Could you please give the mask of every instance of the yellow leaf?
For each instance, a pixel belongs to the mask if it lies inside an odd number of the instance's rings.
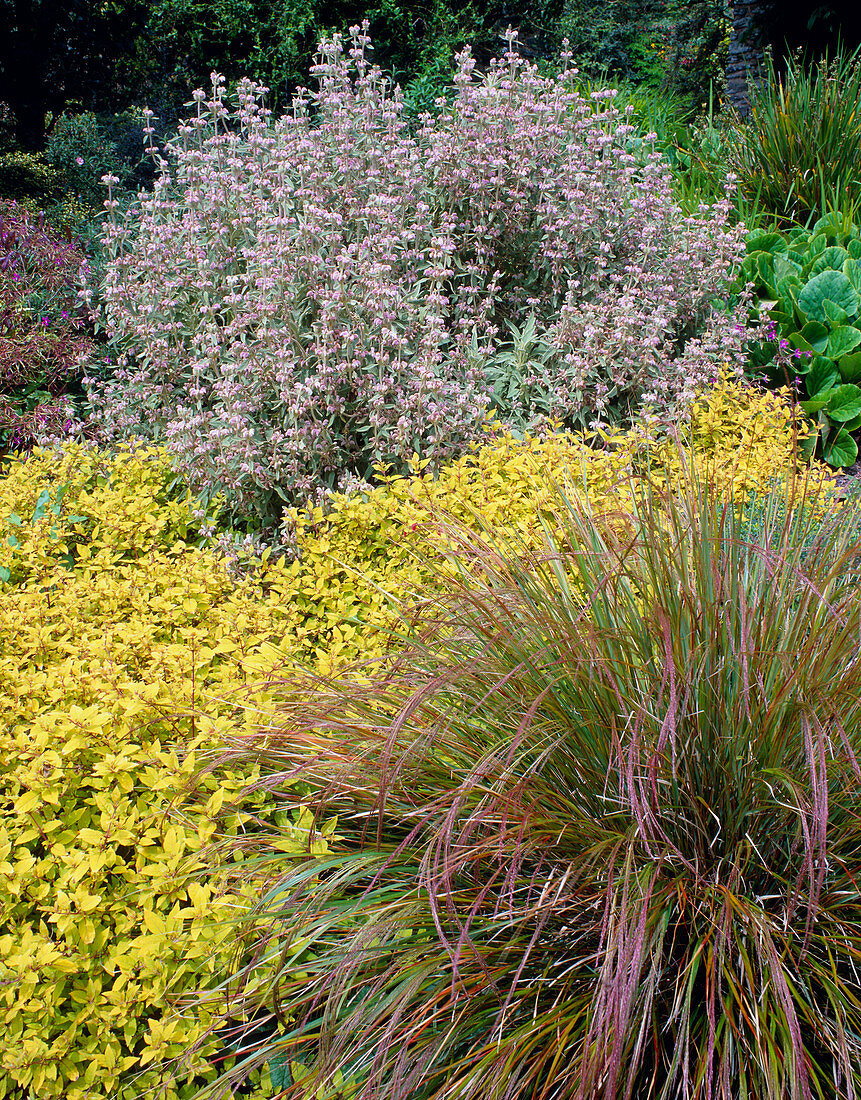
[[[81,942],[88,945],[92,943],[95,938],[95,927],[93,921],[87,917],[78,919],[75,926]]]
[[[223,788],[219,788],[211,795],[206,804],[205,809],[208,814],[217,814],[221,809],[224,801],[225,793]]]
[[[143,912],[143,921],[145,926],[150,933],[157,935],[163,935],[165,931],[165,924],[163,918],[153,910],[145,909]]]
[[[30,790],[25,794],[19,797],[15,803],[15,809],[16,813],[21,815],[26,814],[37,808],[40,804],[42,800],[38,792]]]
[[[87,913],[91,912],[100,905],[102,899],[101,895],[94,894],[90,894],[83,890],[75,893],[75,901],[80,912]]]
[[[126,772],[120,772],[116,777],[117,784],[122,792],[128,793],[132,791],[134,787],[134,778]]]

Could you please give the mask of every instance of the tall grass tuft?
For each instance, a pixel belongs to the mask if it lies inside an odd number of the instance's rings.
[[[441,594],[420,606],[418,641],[386,668],[351,681],[310,681],[285,705],[283,723],[235,745],[231,756],[260,761],[269,787],[301,773],[320,818],[339,815],[330,855],[281,872],[264,833],[252,840],[247,865],[272,870],[272,887],[244,932],[242,968],[230,979],[233,1012],[274,1011],[268,1039],[246,1047],[245,1070],[268,1060],[287,1097],[495,1100],[855,1097],[861,1089],[861,770],[861,606],[857,592],[861,521],[854,506],[838,506],[800,480],[742,508],[692,473],[686,485],[666,492],[632,483],[633,503],[615,514],[592,515],[568,487],[544,517],[544,550],[532,553],[512,540],[445,525],[453,549],[440,567]]]
[[[838,208],[861,198],[859,171],[861,160],[861,56],[857,51],[806,65],[798,58],[788,58],[786,74],[780,77],[769,57],[762,82],[750,90],[750,118],[733,126],[725,144],[726,160],[739,178],[740,191],[780,217],[804,221],[822,216],[830,206]]]

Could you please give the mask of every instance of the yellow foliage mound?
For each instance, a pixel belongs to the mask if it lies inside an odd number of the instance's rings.
[[[184,541],[191,522],[190,504],[171,499],[168,459],[158,452],[121,453],[114,459],[74,446],[63,456],[44,452],[13,464],[0,489],[5,584],[0,592],[0,1003],[0,1095],[31,1100],[49,1098],[187,1096],[213,1075],[214,1041],[199,1050],[182,1081],[167,1078],[160,1063],[187,1050],[211,1020],[204,1007],[179,1012],[171,1006],[229,968],[237,907],[248,907],[250,892],[230,892],[218,878],[207,879],[198,851],[219,831],[233,836],[249,827],[250,811],[221,813],[249,776],[209,775],[189,787],[201,747],[210,742],[196,726],[195,709],[203,703],[212,716],[231,713],[230,691],[241,681],[232,655],[251,651],[259,616],[251,593],[235,589],[229,573],[212,555]],[[286,852],[320,851],[321,840],[309,840],[308,821],[300,810],[279,817]]]

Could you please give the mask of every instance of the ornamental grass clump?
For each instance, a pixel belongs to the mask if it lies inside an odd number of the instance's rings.
[[[857,112],[861,88],[861,55],[857,50],[852,54],[838,53],[834,58],[823,57],[814,64],[806,64],[798,57],[788,57],[785,73],[779,75],[771,58],[767,58],[764,79],[750,88],[751,109],[749,118],[732,126],[725,147],[726,161],[738,176],[741,192],[758,203],[764,211],[770,211],[788,221],[812,221],[834,210],[857,207],[861,193],[858,165],[861,154],[861,118]]]
[[[453,550],[420,608],[421,634],[399,660],[357,681],[312,678],[285,705],[282,720],[235,744],[231,761],[255,760],[270,791],[301,774],[320,819],[339,816],[328,855],[272,875],[271,888],[246,926],[245,962],[231,977],[232,1008],[268,1006],[279,1017],[266,1040],[250,1046],[237,1074],[267,1060],[286,1096],[482,1100],[545,1098],[850,1098],[861,1088],[861,823],[859,819],[861,728],[861,604],[857,593],[861,518],[795,481],[742,507],[693,475],[666,493],[633,483],[628,509],[593,513],[561,490],[545,518],[543,550],[449,526]],[[273,986],[255,977],[267,958],[285,969]]]
[[[162,171],[153,192],[127,217],[113,211],[104,242],[110,256],[103,290],[105,322],[120,366],[91,392],[94,414],[106,438],[141,433],[165,443],[195,492],[221,493],[232,516],[265,525],[315,491],[373,477],[380,464],[402,471],[414,453],[437,463],[480,436],[488,412],[519,429],[552,420],[574,426],[626,418],[644,397],[661,409],[692,393],[722,363],[743,364],[743,316],[721,305],[726,282],[742,252],[741,231],[728,225],[728,199],[686,218],[673,200],[670,170],[649,142],[631,142],[632,128],[613,104],[613,91],[580,94],[572,70],[544,79],[512,50],[479,80],[468,48],[458,55],[454,101],[410,133],[401,95],[371,63],[369,37],[354,27],[349,50],[338,35],[322,43],[316,92],[300,91],[289,114],[272,121],[261,87],[241,81],[234,104],[215,73],[211,95],[196,91],[197,112],[166,151],[151,150]]]

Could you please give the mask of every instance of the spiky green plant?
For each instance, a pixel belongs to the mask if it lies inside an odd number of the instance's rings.
[[[454,548],[440,572],[442,594],[422,604],[419,640],[385,669],[340,682],[308,681],[276,724],[232,751],[261,763],[268,787],[302,774],[321,817],[339,816],[331,854],[278,874],[245,936],[245,965],[230,981],[236,1018],[269,1008],[278,1016],[266,1040],[246,1044],[245,1070],[267,1061],[286,1098],[343,1096],[355,1100],[540,1100],[849,1098],[861,1091],[861,689],[860,519],[856,506],[839,507],[805,486],[793,483],[742,509],[691,475],[688,486],[662,495],[647,486],[623,512],[593,516],[561,489],[539,554],[502,538],[446,527]],[[267,843],[257,835],[247,857]]]
[[[750,90],[750,117],[731,128],[725,145],[728,164],[738,174],[741,191],[778,216],[804,221],[822,216],[829,205],[838,208],[858,200],[861,190],[861,54],[857,51],[806,65],[796,57],[789,57],[785,74],[779,75],[768,57],[763,81]]]

